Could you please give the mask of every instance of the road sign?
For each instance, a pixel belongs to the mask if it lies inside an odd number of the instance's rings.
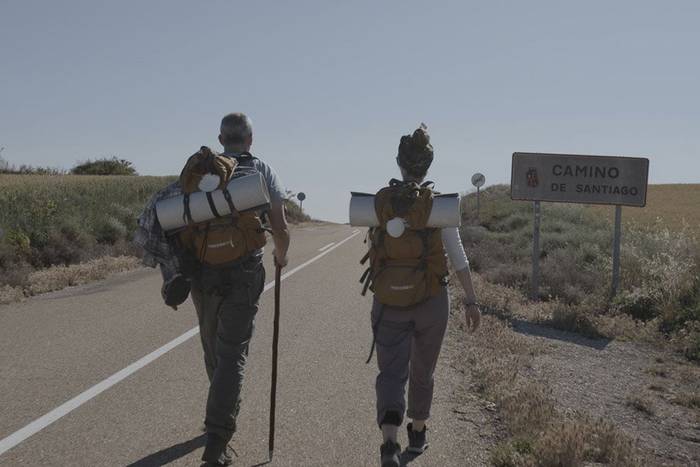
[[[511,187],[511,199],[522,200],[619,205],[643,207],[646,203],[649,160],[645,158],[531,153],[514,153],[512,160]]]
[[[297,195],[297,199],[299,200],[300,204],[300,209],[304,210],[303,209],[303,202],[306,198],[306,197],[305,193],[301,192],[300,191]]]
[[[622,206],[644,207],[646,202],[649,162],[648,158],[535,153],[512,153],[511,198],[515,200],[534,200],[533,258],[531,283],[533,299],[539,296],[539,247],[541,210],[540,201],[616,205],[613,245],[612,295],[616,295],[619,285],[620,269],[621,217]]]
[[[477,173],[473,174],[471,178],[471,184],[477,188],[477,202],[476,209],[477,219],[481,218],[480,217],[480,189],[485,183],[485,177],[483,174],[477,172]]]

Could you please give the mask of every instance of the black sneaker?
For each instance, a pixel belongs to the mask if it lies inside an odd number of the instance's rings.
[[[223,438],[212,433],[207,433],[207,440],[202,459],[205,463],[204,465],[208,467],[229,466],[234,462],[228,446],[228,442]]]
[[[381,460],[381,467],[400,467],[400,456],[401,448],[399,444],[390,440],[382,444],[380,448]]]
[[[424,426],[423,431],[419,432],[413,430],[413,426],[410,422],[407,426],[409,445],[407,448],[407,451],[412,453],[421,454],[428,448],[427,435],[427,426]]]

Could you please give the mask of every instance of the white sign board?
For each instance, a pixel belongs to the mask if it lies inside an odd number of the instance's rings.
[[[646,158],[532,153],[514,153],[512,159],[511,190],[511,199],[522,200],[619,205],[643,207],[646,203],[649,160]]]

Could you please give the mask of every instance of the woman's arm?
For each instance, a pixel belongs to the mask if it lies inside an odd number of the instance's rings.
[[[442,228],[442,237],[445,248],[451,263],[455,269],[458,278],[466,296],[465,311],[465,316],[468,328],[474,330],[479,326],[481,313],[478,307],[469,267],[469,263],[460,237],[458,228]]]

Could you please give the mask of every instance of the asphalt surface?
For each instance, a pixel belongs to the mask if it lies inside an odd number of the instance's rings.
[[[294,229],[289,271],[320,254],[319,250],[326,246],[327,255],[293,273],[283,282],[276,449],[270,466],[355,466],[378,465],[379,432],[374,422],[374,381],[377,363],[365,364],[371,338],[369,319],[370,298],[359,296],[360,259],[366,249],[360,232],[338,247],[327,245],[348,239],[356,229],[342,225],[309,225]],[[19,304],[0,307],[0,441],[196,326],[195,314],[190,300],[175,312],[160,301],[160,275],[152,270],[141,270],[94,284],[37,297]],[[129,465],[142,466],[199,466],[204,440],[202,429],[207,386],[199,338],[197,334],[0,455],[0,465],[105,466]],[[233,465],[254,466],[268,462],[268,432],[273,290],[263,293],[244,384],[243,404],[233,445],[238,455]],[[482,465],[466,451],[465,439],[472,438],[454,418],[452,392],[457,377],[443,359],[439,365],[433,417],[430,423],[431,447],[424,455],[410,461],[412,466]],[[266,262],[269,283],[274,278],[268,252]],[[405,430],[400,432],[402,445],[406,444]]]

